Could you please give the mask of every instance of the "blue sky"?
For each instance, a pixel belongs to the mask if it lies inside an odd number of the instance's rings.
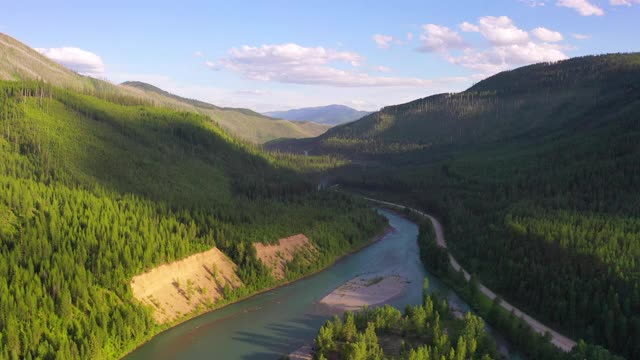
[[[441,92],[459,91],[496,72],[540,61],[555,61],[575,56],[613,52],[640,51],[640,0],[588,0],[390,1],[107,1],[96,4],[86,1],[22,1],[5,1],[0,12],[0,31],[10,35],[77,71],[116,82],[135,80],[145,81],[180,95],[201,99],[218,105],[245,107],[263,111],[339,103],[361,109],[372,110]]]

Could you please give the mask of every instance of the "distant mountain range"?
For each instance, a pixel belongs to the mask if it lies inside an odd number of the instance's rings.
[[[357,120],[371,113],[370,112],[360,111],[347,106],[334,104],[334,105],[293,109],[285,111],[275,111],[263,113],[265,115],[280,119],[295,121],[311,121],[317,123],[331,125],[333,126]]]

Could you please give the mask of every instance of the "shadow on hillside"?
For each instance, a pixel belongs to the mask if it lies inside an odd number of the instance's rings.
[[[275,197],[310,191],[314,186],[296,174],[293,170],[273,165],[253,147],[231,137],[208,118],[194,113],[176,112],[159,108],[132,106],[121,106],[104,101],[93,101],[69,93],[59,98],[69,110],[78,114],[80,127],[73,151],[78,159],[69,159],[66,155],[64,161],[73,161],[80,172],[80,177],[88,176],[108,189],[124,194],[130,193],[148,199],[166,203],[173,209],[210,206],[214,204],[228,203],[233,195],[241,195],[250,199],[256,198]]]

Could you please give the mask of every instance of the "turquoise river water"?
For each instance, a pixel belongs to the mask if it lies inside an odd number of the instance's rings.
[[[325,295],[340,285],[356,276],[369,273],[403,274],[410,282],[405,291],[388,303],[401,309],[408,304],[417,304],[421,302],[422,284],[425,277],[429,279],[429,290],[438,292],[463,312],[470,308],[458,296],[435,277],[426,272],[420,260],[417,242],[418,228],[416,224],[391,212],[380,210],[393,228],[384,238],[358,252],[344,258],[324,271],[286,286],[272,290],[200,316],[161,333],[127,356],[127,360],[155,359],[159,360],[182,359],[277,359],[312,341],[318,329],[330,316],[326,309],[318,303]],[[508,352],[508,346],[498,338],[501,349]]]

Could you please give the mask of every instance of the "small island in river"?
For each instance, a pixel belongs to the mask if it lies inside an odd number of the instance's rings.
[[[320,304],[329,306],[334,313],[338,313],[356,310],[366,306],[380,305],[386,303],[391,299],[402,294],[408,283],[406,277],[396,274],[370,274],[358,276],[343,284],[337,288],[320,300]]]

